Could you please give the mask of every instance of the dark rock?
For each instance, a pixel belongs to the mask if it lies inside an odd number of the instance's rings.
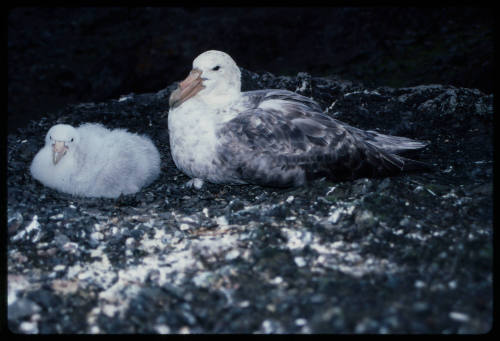
[[[62,248],[66,243],[70,242],[70,239],[65,235],[61,233],[60,233],[56,235],[53,240],[58,246]]]
[[[37,303],[46,310],[51,310],[53,309],[62,303],[62,299],[57,295],[50,291],[41,289],[43,290],[34,291],[29,293],[28,298]]]
[[[365,229],[373,227],[378,223],[372,213],[368,210],[365,210],[361,211],[361,210],[356,212],[354,220],[357,226],[362,229]]]
[[[14,321],[18,319],[21,319],[25,317],[30,316],[41,311],[41,308],[34,302],[30,300],[25,298],[20,298],[22,299],[18,299],[8,306],[8,318],[10,321]]]
[[[23,217],[21,213],[17,211],[16,212],[8,211],[8,216],[7,220],[8,226],[8,233],[9,235],[14,234],[17,230],[23,223]]]

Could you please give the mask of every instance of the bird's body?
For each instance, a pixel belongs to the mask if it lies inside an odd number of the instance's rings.
[[[324,113],[318,104],[311,99],[289,91],[275,89],[240,92],[240,72],[233,60],[225,53],[217,51],[208,51],[196,58],[190,75],[171,96],[171,108],[168,121],[172,156],[178,168],[193,179],[228,184],[252,184],[281,187],[304,185],[308,180],[323,176],[337,180],[367,176],[385,176],[428,167],[423,163],[397,155],[406,151],[422,148],[427,144],[406,138],[381,134],[374,131],[363,131],[332,118]]]
[[[236,104],[227,110],[220,110],[207,108],[204,111],[196,110],[196,106],[199,105],[195,98],[183,104],[185,107],[175,113],[169,115],[169,131],[172,157],[178,168],[192,178],[207,180],[214,183],[246,183],[236,178],[229,181],[227,172],[221,172],[218,153],[220,148],[220,141],[218,137],[218,133],[224,126],[229,121],[239,115],[238,104]],[[190,110],[192,106],[194,110]]]
[[[45,146],[36,154],[30,169],[33,177],[45,185],[60,191],[78,196],[115,198],[122,194],[131,194],[136,192],[153,181],[160,173],[160,156],[156,148],[149,138],[135,134],[130,133],[123,129],[109,130],[101,125],[88,123],[75,128],[71,126],[60,124],[52,127],[47,134]],[[55,151],[58,145],[61,151]]]

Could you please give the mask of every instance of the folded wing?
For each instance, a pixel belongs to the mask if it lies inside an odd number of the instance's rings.
[[[248,183],[266,186],[281,187],[302,185],[309,179],[325,176],[334,180],[350,179],[367,176],[385,176],[405,171],[426,168],[426,164],[396,155],[399,150],[422,148],[425,144],[405,138],[394,137],[373,132],[366,132],[342,123],[322,113],[320,107],[314,102],[306,97],[284,90],[261,90],[248,93],[249,99],[255,103],[252,109],[246,110],[227,123],[218,131],[219,145],[217,150],[220,162],[226,167],[231,167],[233,174]]]

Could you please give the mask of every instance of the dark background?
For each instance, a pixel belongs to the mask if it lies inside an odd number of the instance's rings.
[[[82,102],[101,101],[130,93],[155,92],[186,76],[195,57],[205,50],[216,49],[229,53],[241,67],[259,73],[267,71],[277,75],[295,75],[302,70],[316,76],[335,75],[345,79],[360,81],[368,87],[383,86],[398,87],[434,83],[481,89],[485,93],[493,93],[493,10],[488,8],[394,8],[386,7],[364,8],[156,8],[14,8],[8,12],[8,129],[10,133],[27,125],[31,119],[38,119],[48,112],[57,110],[67,104]]]

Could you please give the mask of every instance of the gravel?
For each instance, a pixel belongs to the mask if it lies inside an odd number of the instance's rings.
[[[207,184],[201,191],[182,188],[188,178],[176,169],[169,152],[167,123],[168,97],[175,84],[156,93],[132,94],[104,102],[68,105],[8,135],[7,144],[7,230],[8,328],[15,333],[434,333],[485,333],[492,328],[493,97],[475,89],[436,85],[424,85],[404,88],[370,87],[336,78],[318,78],[302,72],[293,77],[243,71],[243,89],[284,88],[312,97],[322,105],[327,114],[358,127],[428,141],[431,145],[414,157],[435,165],[437,171],[377,179],[363,179],[333,183],[320,178],[305,187],[284,189]],[[77,125],[83,122],[99,122],[110,128],[122,127],[136,133],[149,135],[160,151],[162,159],[160,178],[138,193],[113,199],[75,197],[46,188],[29,175],[29,164],[42,145],[45,131],[57,122]]]

